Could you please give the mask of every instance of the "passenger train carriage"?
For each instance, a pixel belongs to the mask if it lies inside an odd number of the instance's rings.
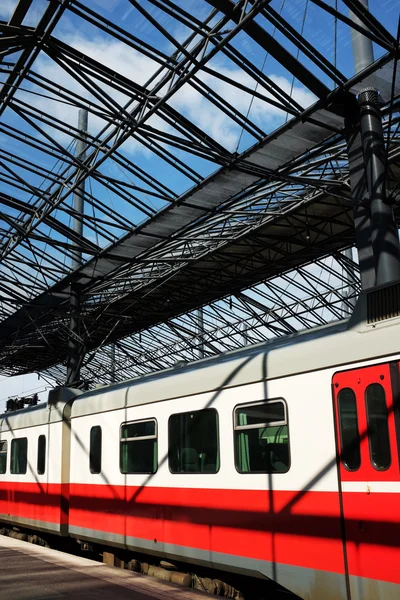
[[[126,382],[83,393],[63,388],[52,391],[47,405],[2,415],[0,437],[0,520],[8,523],[203,566],[274,580],[303,598],[314,600],[392,600],[400,598],[400,474],[399,463],[400,429],[399,402],[400,320],[392,319],[373,325],[344,322]]]

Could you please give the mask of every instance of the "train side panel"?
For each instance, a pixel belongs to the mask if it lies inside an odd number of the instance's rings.
[[[27,528],[45,531],[60,535],[68,535],[70,448],[70,413],[71,403],[77,392],[61,388],[52,391],[52,402],[29,409],[5,414],[0,422],[0,521],[10,524],[23,526]]]
[[[161,402],[129,407],[72,419],[70,507],[70,533],[75,536],[144,552],[276,580],[302,597],[347,599],[339,498],[330,372],[321,371]],[[289,471],[272,473],[238,472],[235,462],[234,417],[237,406],[266,400],[283,399],[287,407],[290,465]],[[217,473],[172,473],[168,450],[168,423],[171,416],[203,410],[217,410],[220,458]],[[153,474],[122,474],[120,467],[121,424],[154,419],[157,424],[158,470]],[[101,473],[90,473],[90,432],[93,427],[102,427]],[[128,388],[120,392],[126,394],[125,403],[129,405],[134,389]]]
[[[60,534],[67,523],[67,513],[65,509],[64,492],[61,477],[62,447],[62,423],[53,423],[20,429],[3,431],[1,435],[1,442],[7,444],[7,450],[5,459],[6,465],[5,473],[0,474],[0,520],[8,523],[47,531]]]

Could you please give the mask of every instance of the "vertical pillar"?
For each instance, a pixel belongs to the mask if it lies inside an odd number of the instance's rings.
[[[347,94],[345,101],[345,127],[349,166],[350,185],[354,204],[354,220],[356,245],[358,254],[362,290],[366,290],[375,286],[375,264],[371,241],[371,225],[369,203],[360,126],[360,112],[358,103],[356,99],[352,94]]]
[[[82,237],[83,231],[84,198],[85,192],[85,181],[82,181],[78,186],[74,194],[74,202],[73,206],[75,215],[73,221],[73,228],[80,238]],[[81,139],[77,139],[76,156],[81,162],[85,160],[86,156],[86,145],[85,138],[88,126],[88,111],[80,108],[78,118],[78,129],[81,134]],[[75,250],[73,251],[71,265],[73,270],[81,266],[82,260],[82,251],[81,246],[77,245]],[[78,178],[82,174],[78,171]]]
[[[115,383],[116,379],[115,376],[116,356],[116,350],[115,343],[111,343],[111,354],[110,361],[111,359],[110,379],[110,383]]]
[[[199,345],[198,348],[198,358],[200,359],[204,358],[204,321],[203,308],[201,308],[197,310],[198,332]]]
[[[353,101],[347,108],[346,112],[345,127],[349,161],[350,181],[353,199],[355,203],[354,212],[355,235],[359,261],[361,284],[363,290],[371,288],[375,285],[375,266],[371,240],[371,228],[370,213],[368,203],[368,191],[365,176],[365,170],[360,128],[359,109],[358,105]],[[356,74],[362,71],[374,61],[372,41],[357,30],[351,29],[354,68]],[[350,11],[350,16],[353,22],[363,28],[365,27],[358,17]],[[368,8],[368,0],[360,0],[361,4]]]
[[[355,297],[350,298],[346,303],[346,301],[349,297],[351,295],[353,286],[352,285],[353,281],[350,274],[354,272],[353,268],[346,267],[344,275],[344,280],[346,280],[347,285],[343,292],[342,312],[344,318],[350,315],[352,311],[349,307],[347,302],[349,302],[353,309],[357,301]],[[346,248],[343,252],[344,257],[351,261],[353,260],[352,248]]]
[[[71,284],[70,293],[70,322],[69,331],[68,352],[66,385],[72,386],[78,382],[80,378],[80,353],[81,345],[79,337],[80,335],[80,319],[79,315],[80,311],[80,304],[79,291],[76,285]]]
[[[243,346],[247,346],[248,344],[248,332],[247,323],[248,322],[244,321],[242,323],[242,334]]]
[[[371,40],[358,31],[352,28],[351,33],[353,55],[355,73],[359,73],[374,62],[374,58],[372,40]],[[364,24],[354,13],[350,12],[350,16],[353,22],[362,28],[366,28]],[[359,0],[364,7],[368,9],[368,0]]]
[[[82,349],[82,344],[80,340],[80,290],[76,283],[72,283],[70,293],[70,334],[68,347],[67,376],[66,384],[71,385],[76,384],[80,378],[80,368]],[[80,238],[82,238],[83,232],[84,199],[85,189],[85,183],[83,180],[76,189],[73,199],[74,216],[73,221],[73,229]],[[80,109],[78,119],[78,127],[82,138],[77,141],[76,155],[82,162],[85,158],[85,150],[86,146],[84,138],[87,131],[88,121],[88,114],[86,109]],[[74,272],[82,263],[82,248],[78,241],[72,253],[71,267]],[[78,178],[80,174],[78,170]]]
[[[375,262],[376,274],[376,286],[400,280],[400,250],[397,227],[394,217],[392,204],[388,200],[386,194],[386,155],[378,92],[373,88],[367,88],[359,94],[361,133],[367,184],[369,193],[371,222],[371,240]]]

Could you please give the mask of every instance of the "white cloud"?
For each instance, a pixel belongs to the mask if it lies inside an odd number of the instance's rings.
[[[250,92],[245,92],[207,73],[201,72],[197,76],[243,115],[247,115],[250,106],[249,118],[268,133],[284,121],[286,114],[281,110],[257,98],[252,101],[252,92],[255,83],[245,72],[235,66],[229,66],[213,61],[211,66],[218,72],[248,88]],[[120,42],[99,36],[90,38],[69,32],[68,43],[82,53],[91,57],[136,83],[144,86],[159,68],[158,63]],[[230,151],[235,150],[241,131],[240,126],[187,82],[169,99],[169,104],[179,111]],[[90,100],[90,93],[49,58],[41,56],[35,66],[36,70],[54,82],[59,83]],[[29,95],[29,102],[67,124],[76,127],[77,121],[77,109],[66,104]],[[303,87],[296,85],[292,88],[291,83],[286,77],[270,74],[270,78],[280,87],[293,96],[296,101],[305,108],[315,101],[315,97]],[[114,101],[116,110],[126,104],[129,99],[127,94],[116,92],[107,84],[100,84],[103,89]],[[130,154],[141,153],[149,157],[152,153],[136,140],[130,139],[123,146],[124,150]],[[148,119],[148,124],[160,130],[173,132],[172,128],[157,114]],[[99,116],[91,115],[89,126],[92,134],[97,134],[105,125],[106,121]],[[71,140],[70,136],[53,132],[57,140],[67,145]],[[259,86],[257,91],[268,98],[269,93]],[[161,96],[166,93],[168,89],[166,85],[157,95]]]
[[[154,72],[159,68],[159,64],[126,45],[116,40],[105,41],[103,37],[97,37],[90,39],[77,35],[73,37],[69,37],[68,42],[71,46],[115,71],[141,85],[144,85]]]
[[[54,117],[62,122],[66,126],[77,127],[78,119],[78,109],[58,98],[45,98],[33,95],[28,92],[18,92],[17,96],[44,113]],[[91,95],[89,91],[48,57],[42,55],[35,65],[35,70],[55,84],[59,84],[82,97],[92,101],[102,109],[107,110],[101,103]],[[126,54],[126,49],[123,44],[112,44],[108,49],[94,41],[74,46],[80,50],[127,76],[132,76]],[[129,96],[114,90],[109,86],[101,84],[102,89],[111,97],[115,104],[113,108],[117,111],[128,102]],[[96,135],[107,125],[107,121],[100,116],[91,114],[89,118],[89,129],[92,135]],[[62,133],[49,126],[44,126],[45,130],[53,136],[60,143],[66,146],[71,142],[72,138],[68,133]],[[149,152],[137,141],[130,139],[124,145],[125,151],[132,153],[141,152],[145,154]],[[141,80],[149,75],[149,68],[146,75],[146,66],[142,65]],[[160,117],[153,117],[153,125],[157,119],[157,127],[162,128]],[[133,56],[133,62],[138,70],[141,65],[139,61]],[[122,68],[118,69],[119,64]]]
[[[199,78],[242,114],[246,116],[249,110],[249,119],[267,131],[276,127],[284,120],[286,113],[282,110],[257,98],[251,102],[254,82],[248,75],[238,68],[229,68],[214,64],[214,70],[249,89],[248,93],[241,90],[207,73],[200,73]],[[241,128],[231,118],[216,107],[200,93],[187,83],[174,95],[170,102],[177,110],[181,110],[186,116],[212,136],[217,141],[230,150],[234,150],[239,136]],[[304,88],[296,85],[292,87],[291,83],[287,78],[272,74],[268,77],[287,93],[291,95],[301,106],[306,107],[313,103],[316,99],[314,95]],[[257,91],[267,99],[272,97],[264,88],[258,87]]]

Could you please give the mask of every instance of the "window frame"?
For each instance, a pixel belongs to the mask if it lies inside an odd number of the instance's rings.
[[[4,475],[7,474],[7,470],[8,452],[8,440],[0,440],[0,444],[5,444],[6,450],[5,449],[6,460],[5,465],[5,469],[3,473],[0,473],[0,475]],[[3,452],[4,454],[4,451],[0,451]]]
[[[10,459],[10,474],[13,475],[24,475],[27,473],[28,465],[28,438],[29,437],[26,436],[19,438],[14,438],[11,440]],[[26,440],[26,467],[24,472],[18,472],[18,473],[12,470],[12,466],[13,460],[12,461],[13,452],[13,448],[14,442],[17,442],[22,440]]]
[[[126,421],[120,424],[119,447],[119,470],[122,475],[153,475],[157,473],[159,466],[158,453],[158,423],[156,417],[148,417],[150,418],[137,419],[129,421]],[[140,441],[150,440],[155,439],[157,444],[156,447],[157,457],[156,464],[156,470],[149,472],[150,471],[145,471],[125,472],[121,470],[121,451],[123,442],[127,442]],[[122,430],[123,426],[139,423],[149,422],[150,421],[155,422],[155,431],[154,435],[148,436],[144,436],[129,438],[122,438]]]
[[[387,403],[387,397],[385,388],[378,382],[371,382],[365,389],[364,395],[365,411],[366,420],[367,426],[367,430],[369,457],[370,463],[374,470],[378,472],[384,472],[388,470],[392,466],[393,462],[392,450],[391,445],[391,434],[389,424],[389,416],[390,416]],[[387,436],[389,451],[390,462],[389,462],[388,466],[381,468],[376,466],[373,460],[372,455],[372,437],[370,431],[370,416],[368,402],[368,391],[371,387],[377,385],[382,388],[384,396],[384,401],[386,412],[386,416]]]
[[[221,454],[220,450],[221,446],[220,441],[220,432],[219,413],[217,409],[213,407],[209,407],[205,408],[191,410],[187,410],[170,414],[168,418],[167,443],[168,465],[169,472],[173,475],[204,475],[213,476],[218,474],[221,468]],[[218,467],[215,471],[211,472],[202,471],[190,472],[182,472],[172,471],[171,468],[169,456],[170,448],[169,441],[170,443],[170,421],[172,417],[179,415],[183,415],[203,412],[205,411],[214,412],[216,416],[217,449],[217,461]]]
[[[101,425],[94,425],[90,428],[89,437],[89,470],[92,475],[98,475],[101,473],[102,469],[102,440],[103,442],[102,435],[102,429]],[[92,430],[99,427],[100,431],[100,470],[96,471],[92,469]]]
[[[240,475],[284,475],[290,471],[291,467],[291,451],[290,434],[288,410],[287,402],[282,396],[269,399],[261,400],[236,404],[233,409],[232,417],[233,421],[233,438],[234,464],[236,472]],[[238,467],[238,461],[236,437],[236,432],[272,427],[279,427],[282,426],[287,426],[288,444],[288,467],[286,471],[241,471]],[[279,403],[283,404],[285,420],[273,421],[266,423],[262,423],[250,425],[236,425],[236,414],[238,408],[257,406],[267,404],[276,404]]]
[[[355,390],[350,385],[346,385],[346,387],[342,387],[337,394],[336,398],[337,408],[338,425],[339,429],[340,452],[339,459],[340,463],[346,471],[350,473],[354,473],[358,471],[361,467],[363,463],[362,448],[362,439],[360,434],[359,419],[359,409],[357,401],[357,395]],[[353,393],[355,406],[355,410],[357,431],[358,445],[359,463],[356,468],[351,468],[345,463],[344,458],[343,430],[342,423],[340,404],[340,394],[345,390],[349,390]]]
[[[37,454],[37,466],[36,464],[37,470],[37,474],[40,475],[44,475],[46,471],[46,460],[47,442],[46,435],[41,433],[38,437]],[[44,466],[42,471],[39,471],[39,449],[40,441],[41,437],[43,439],[44,437],[44,456],[43,460]]]

